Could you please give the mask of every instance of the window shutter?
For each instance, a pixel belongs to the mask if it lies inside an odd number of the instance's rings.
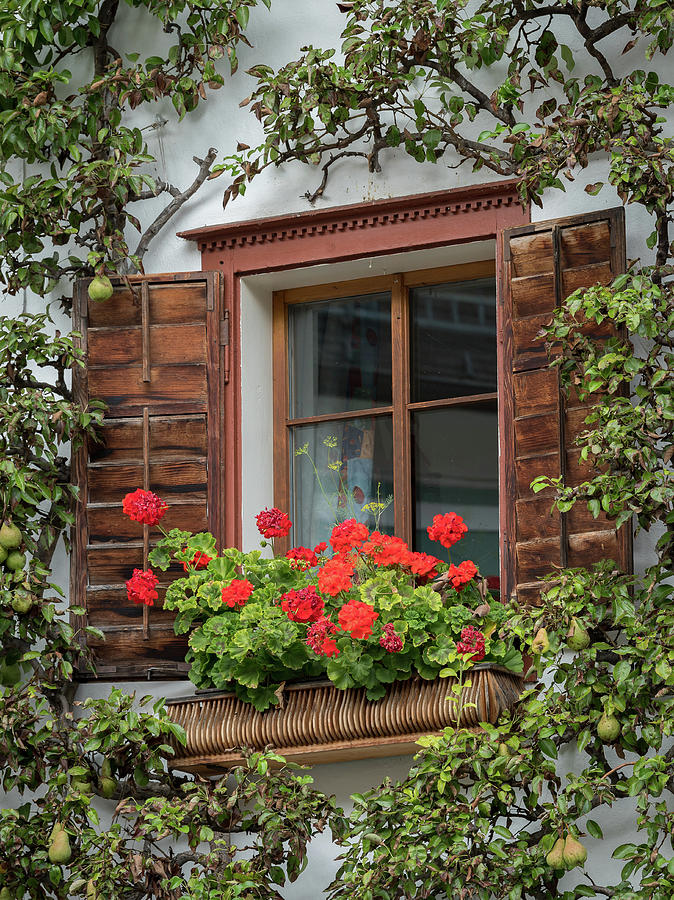
[[[71,571],[71,604],[86,609],[84,616],[74,616],[74,627],[94,626],[104,633],[105,641],[90,636],[86,638],[93,652],[97,678],[184,677],[186,637],[173,634],[173,615],[161,609],[166,585],[183,571],[180,567],[159,574],[159,599],[152,608],[130,604],[124,584],[135,568],[148,568],[148,552],[160,532],[133,521],[122,513],[122,497],[137,488],[152,490],[170,505],[161,523],[165,530],[176,527],[192,531],[212,530],[220,547],[223,534],[223,508],[221,468],[223,367],[224,345],[228,339],[220,273],[191,273],[113,278],[114,294],[107,302],[94,303],[87,296],[88,280],[77,283],[73,317],[87,361],[86,369],[76,368],[73,377],[75,395],[82,403],[95,398],[107,403],[100,443],[91,441],[75,455],[74,480],[80,491],[73,540]]]
[[[625,269],[624,210],[619,208],[517,227],[503,231],[499,249],[501,257],[499,295],[499,389],[501,448],[500,480],[502,596],[509,598],[516,594],[519,602],[536,603],[540,597],[541,579],[558,568],[588,566],[604,558],[613,558],[625,572],[631,569],[631,531],[628,525],[617,531],[603,514],[595,520],[584,503],[577,503],[569,513],[551,512],[552,491],[534,494],[529,485],[538,475],[563,476],[568,484],[578,484],[593,474],[589,463],[579,464],[580,452],[574,445],[577,434],[584,430],[589,404],[581,404],[576,396],[562,396],[557,369],[550,369],[544,341],[535,339],[541,327],[550,321],[553,310],[577,288],[608,283]],[[612,334],[610,322],[588,328],[588,333],[600,339]]]

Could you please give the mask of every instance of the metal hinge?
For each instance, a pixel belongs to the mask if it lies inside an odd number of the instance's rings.
[[[225,310],[223,314],[223,318],[220,323],[220,346],[224,347],[224,371],[223,378],[224,384],[228,384],[230,379],[230,314],[229,310]]]

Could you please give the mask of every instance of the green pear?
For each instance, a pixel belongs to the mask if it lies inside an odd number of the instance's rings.
[[[110,279],[104,275],[98,275],[93,278],[88,287],[88,295],[91,300],[97,302],[102,302],[107,300],[112,296],[114,291]]]
[[[498,746],[498,755],[502,757],[511,757],[512,754],[507,744],[501,741]]]
[[[604,712],[601,717],[597,725],[597,734],[603,743],[612,743],[617,739],[621,731],[621,727],[617,718]]]
[[[19,614],[26,614],[32,608],[33,602],[32,594],[24,590],[17,590],[14,595],[12,601],[12,609]]]
[[[0,546],[0,564],[4,564],[7,558],[8,554],[7,550],[1,545]]]
[[[586,649],[590,644],[590,637],[587,631],[579,624],[575,618],[572,618],[566,640],[567,645],[571,650],[578,651]]]
[[[14,896],[8,887],[4,886],[0,891],[0,900],[15,900]]]
[[[6,568],[14,572],[22,570],[26,563],[26,555],[17,550],[14,550],[9,553],[5,562]]]
[[[99,781],[100,792],[104,798],[109,799],[114,796],[117,786],[117,782],[115,778],[102,776]]]
[[[564,842],[563,849],[563,859],[565,867],[569,869],[584,865],[587,858],[587,849],[570,834],[568,834]]]
[[[64,864],[69,862],[72,856],[72,850],[70,845],[69,836],[62,827],[50,840],[48,852],[48,857],[51,863],[58,864]]]
[[[546,863],[550,868],[559,870],[564,869],[565,865],[563,857],[565,842],[563,838],[558,838],[551,850],[550,850],[546,856]]]
[[[10,522],[5,521],[0,528],[0,545],[7,550],[14,550],[21,546],[22,540],[22,534],[19,528]]]
[[[111,778],[113,774],[112,771],[112,766],[110,760],[104,757],[101,767],[101,776],[104,777]]]
[[[549,648],[549,640],[547,632],[545,628],[540,628],[537,632],[532,643],[532,652],[537,655],[547,651]]]

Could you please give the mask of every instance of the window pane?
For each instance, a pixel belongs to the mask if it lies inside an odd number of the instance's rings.
[[[445,560],[448,552],[440,544],[429,539],[426,530],[436,514],[455,512],[463,518],[469,529],[465,537],[451,549],[452,562],[456,564],[465,559],[472,559],[485,577],[498,575],[498,477],[497,412],[495,403],[483,403],[478,406],[425,410],[412,415],[412,441],[414,476],[414,520],[415,549],[431,553]]]
[[[390,416],[376,416],[292,428],[291,450],[294,454],[291,462],[292,484],[292,505],[291,516],[294,526],[291,538],[295,545],[312,546],[327,539],[335,523],[350,518],[355,518],[373,528],[375,524],[374,511],[362,507],[379,500],[384,501],[392,495],[393,479],[392,448],[392,422]],[[392,502],[381,515],[380,529],[393,533],[393,507]],[[297,451],[305,447],[306,451],[298,455]]]
[[[290,418],[296,418],[391,405],[391,341],[390,296],[388,292],[342,299],[297,304],[289,307],[289,316]]]
[[[412,402],[429,401],[496,391],[496,306],[494,278],[484,278],[465,282],[449,283],[414,288],[410,292],[411,340],[411,360],[412,364],[411,393]]]

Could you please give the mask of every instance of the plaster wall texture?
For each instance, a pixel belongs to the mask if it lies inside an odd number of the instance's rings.
[[[238,104],[254,86],[245,70],[259,60],[276,67],[296,57],[305,43],[321,47],[338,46],[343,19],[334,2],[307,0],[277,0],[270,13],[262,7],[253,11],[248,33],[254,48],[240,47],[240,71],[181,124],[169,104],[136,110],[132,118],[139,127],[165,122],[146,132],[149,150],[157,157],[156,175],[182,188],[191,182],[197,169],[191,157],[204,155],[211,146],[218,148],[221,156],[233,152],[238,139],[254,146],[262,140],[257,120]],[[352,262],[245,278],[242,285],[242,429],[244,549],[250,549],[258,543],[252,516],[274,498],[271,476],[271,296],[272,290],[492,257],[493,245],[483,243]],[[319,182],[318,172],[296,165],[268,170],[254,182],[245,195],[222,210],[221,199],[227,176],[208,182],[153,243],[144,261],[147,273],[199,270],[202,262],[195,244],[178,238],[175,232],[200,226],[304,211],[310,207],[301,196]],[[320,204],[324,207],[450,188],[492,180],[482,172],[473,174],[466,165],[457,170],[446,163],[420,166],[404,154],[393,152],[382,158],[383,172],[371,176],[360,162],[343,164],[335,169]],[[402,777],[410,765],[410,757],[319,766],[313,772],[317,785],[348,807],[350,793],[372,787],[385,776]],[[606,178],[605,161],[597,159],[561,192],[548,192],[542,208],[532,208],[533,221],[615,206],[621,202],[608,184],[595,198],[584,192],[585,184]],[[617,844],[634,839],[629,825],[631,804],[625,800],[600,821],[606,839],[603,843],[587,837],[590,872],[599,880],[615,878],[615,865],[609,853]],[[335,850],[327,834],[312,842],[309,866],[296,883],[283,891],[288,900],[317,900],[336,871]],[[154,53],[163,37],[139,11],[125,9],[125,18],[112,36],[113,45]],[[627,210],[627,258],[642,257],[651,222],[646,214],[631,207]],[[188,692],[189,682],[127,684],[128,690],[172,698]],[[29,296],[3,299],[2,314],[42,311],[43,300]],[[649,563],[656,535],[638,535],[635,547],[635,568],[640,569]],[[637,49],[623,57],[622,66],[666,69],[661,61],[649,66]],[[55,580],[68,587],[68,564],[62,546],[55,560]],[[108,695],[109,684],[81,685],[77,698]],[[582,761],[570,750],[559,758],[560,773],[574,771]],[[143,205],[143,221],[149,223],[164,202]],[[54,308],[55,327],[69,331],[69,320]],[[583,47],[569,40],[573,54],[579,57]],[[570,886],[575,876],[569,874],[560,886]],[[617,59],[622,47],[609,48]]]

